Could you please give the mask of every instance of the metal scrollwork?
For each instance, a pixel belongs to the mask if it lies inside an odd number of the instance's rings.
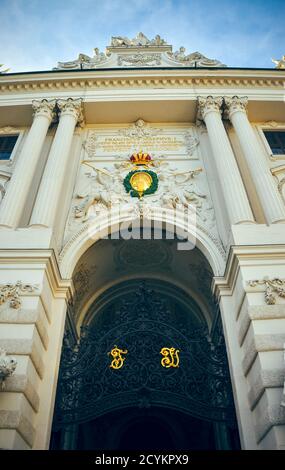
[[[202,419],[226,422],[230,424],[235,422],[230,379],[222,331],[216,332],[214,340],[209,334],[208,328],[204,322],[185,308],[178,305],[177,301],[166,299],[153,289],[149,288],[147,283],[143,283],[130,293],[112,301],[94,316],[88,327],[82,327],[80,343],[74,346],[66,342],[63,347],[56,403],[54,430],[59,429],[72,423],[88,421],[113,410],[140,405],[147,390],[148,406],[162,406],[181,410]],[[110,367],[110,350],[114,367]],[[120,349],[115,345],[123,346],[128,349]],[[122,356],[128,353],[127,360]]]

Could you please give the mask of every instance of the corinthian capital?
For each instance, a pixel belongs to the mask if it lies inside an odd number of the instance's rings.
[[[51,120],[53,120],[54,119],[56,115],[55,110],[56,100],[51,100],[43,99],[41,100],[33,100],[32,103],[32,107],[34,112],[33,115],[35,116],[39,116],[39,115],[47,117]]]
[[[68,99],[59,99],[57,102],[58,107],[60,112],[60,115],[66,114],[70,114],[74,116],[77,122],[77,123],[81,124],[84,120],[83,116],[82,99],[80,98],[76,99],[70,98],[66,98]]]
[[[245,97],[241,97],[235,96],[231,98],[226,97],[224,100],[225,104],[225,118],[231,118],[231,116],[234,112],[238,112],[237,111],[246,113],[247,106],[248,102],[248,98],[244,96]]]
[[[204,120],[205,116],[210,112],[216,112],[221,114],[221,107],[223,102],[223,98],[221,97],[217,97],[209,96],[207,97],[198,97],[198,106],[197,119],[202,120]]]

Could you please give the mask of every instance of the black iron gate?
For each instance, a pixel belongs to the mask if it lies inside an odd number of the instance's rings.
[[[112,306],[99,313],[91,325],[82,329],[80,343],[73,348],[65,342],[62,353],[55,411],[54,430],[65,428],[71,424],[85,422],[117,409],[134,406],[145,407],[158,406],[180,410],[198,418],[216,422],[223,422],[231,427],[235,425],[235,415],[224,340],[221,327],[214,339],[210,336],[206,324],[193,319],[190,311],[186,314],[177,307],[170,308],[168,302],[143,281],[136,291],[124,298],[116,309]],[[179,367],[162,367],[160,350],[165,347],[179,350]],[[118,369],[112,369],[110,352],[115,346],[127,352],[123,366]]]

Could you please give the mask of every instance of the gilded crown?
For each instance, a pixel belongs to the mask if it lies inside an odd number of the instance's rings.
[[[151,160],[151,156],[147,153],[143,153],[141,150],[140,152],[132,154],[130,158],[130,161],[134,164],[140,166],[146,166],[150,164],[152,159]]]

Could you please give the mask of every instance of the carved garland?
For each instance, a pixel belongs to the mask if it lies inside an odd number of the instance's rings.
[[[285,279],[273,278],[275,279],[269,280],[270,279],[258,280],[253,280],[247,281],[249,286],[251,287],[255,287],[259,285],[264,285],[266,286],[265,295],[265,301],[268,305],[272,305],[276,304],[276,298],[278,297],[285,298]]]
[[[18,309],[21,307],[22,302],[19,296],[24,293],[31,293],[38,289],[38,286],[34,285],[24,284],[18,280],[16,284],[12,284],[0,285],[0,306],[9,300],[9,305],[11,308]]]

